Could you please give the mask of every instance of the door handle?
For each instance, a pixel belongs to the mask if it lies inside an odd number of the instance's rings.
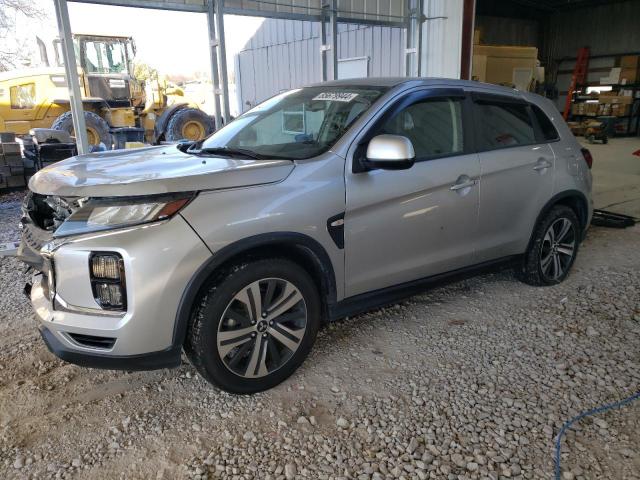
[[[451,186],[450,189],[452,191],[456,191],[460,190],[474,186],[477,182],[476,180],[470,179],[471,180],[464,181],[461,183],[457,183]]]
[[[538,171],[546,169],[552,167],[553,163],[546,159],[543,158],[539,159],[535,166],[532,168],[537,171]]]

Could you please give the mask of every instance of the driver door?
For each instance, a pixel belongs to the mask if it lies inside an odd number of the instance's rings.
[[[411,140],[416,154],[416,163],[407,170],[373,170],[354,173],[351,167],[346,174],[345,251],[346,279],[345,284],[347,297],[408,282],[463,267],[473,263],[474,239],[478,226],[480,169],[478,155],[472,152],[468,116],[469,103],[462,89],[430,89],[405,94],[376,121],[374,127],[360,139],[353,156],[356,163],[359,155],[365,155],[368,140],[379,134],[403,135]]]

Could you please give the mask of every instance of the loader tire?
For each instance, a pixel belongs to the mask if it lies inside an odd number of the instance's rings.
[[[89,145],[97,145],[103,143],[110,151],[113,142],[108,123],[98,115],[92,112],[84,111],[84,115]],[[57,130],[65,131],[74,137],[74,130],[71,110],[59,116],[53,123],[51,128]]]
[[[203,139],[215,131],[215,122],[211,117],[201,110],[194,108],[184,108],[175,112],[170,118],[166,129],[165,136],[166,141],[175,142],[182,140],[187,140],[194,141]]]

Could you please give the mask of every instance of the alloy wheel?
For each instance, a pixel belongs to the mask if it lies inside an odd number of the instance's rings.
[[[219,322],[217,337],[217,352],[227,368],[235,374],[245,378],[256,378],[268,375],[285,365],[298,349],[305,335],[307,324],[307,310],[304,298],[296,286],[285,280],[277,278],[266,278],[254,282],[241,289],[228,304]]]
[[[558,280],[563,276],[571,265],[575,255],[577,243],[575,228],[572,222],[566,218],[559,218],[552,223],[545,233],[541,247],[540,262],[540,267],[543,275],[548,279],[553,281]]]

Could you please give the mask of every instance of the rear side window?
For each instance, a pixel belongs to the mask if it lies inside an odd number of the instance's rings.
[[[462,103],[460,99],[444,98],[436,98],[413,104],[402,110],[385,122],[376,134],[389,134],[405,136],[412,142],[416,156],[416,160],[423,160],[460,153],[464,151],[462,121]]]
[[[535,132],[531,117],[526,104],[482,102],[476,104],[481,126],[479,137],[479,149],[483,151],[536,143]]]
[[[544,140],[549,141],[557,140],[559,137],[558,133],[554,126],[552,122],[544,112],[540,108],[535,105],[531,105],[532,110],[536,118],[538,123]]]

